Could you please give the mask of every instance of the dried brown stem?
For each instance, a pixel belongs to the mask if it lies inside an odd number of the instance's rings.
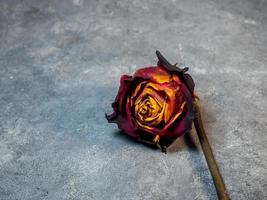
[[[199,105],[195,102],[194,101],[195,112],[195,116],[194,123],[197,134],[204,154],[209,168],[210,172],[212,176],[217,193],[218,199],[221,200],[229,200],[230,198],[227,192],[223,179],[221,175],[215,159],[210,145],[204,129],[201,117]]]

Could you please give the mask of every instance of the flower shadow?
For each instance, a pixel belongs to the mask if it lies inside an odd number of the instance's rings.
[[[196,134],[193,130],[190,132],[185,134],[184,136],[180,137],[173,142],[167,149],[167,155],[170,153],[176,153],[183,150],[188,149],[189,155],[189,160],[190,160],[192,164],[193,172],[195,179],[201,182],[202,188],[205,192],[207,194],[205,194],[207,199],[212,200],[217,198],[216,192],[211,175],[210,174],[209,170],[204,157],[201,152],[202,151]],[[145,146],[147,151],[149,148],[152,152],[153,151],[157,150],[157,146],[144,143],[142,144],[138,141],[137,140],[132,138],[127,135],[122,131],[118,130],[120,131],[117,131],[113,132],[114,137],[115,137],[120,140],[126,142],[131,144],[129,145],[136,145]],[[196,199],[201,198],[197,193],[196,195]]]
[[[191,161],[194,175],[194,179],[195,179],[201,182],[202,187],[206,194],[206,198],[212,200],[217,198],[216,190],[211,176],[204,156],[203,156],[201,147],[196,134],[195,130],[192,130],[192,131],[179,138],[173,142],[168,149],[168,153],[176,153],[185,149],[188,149],[189,155],[189,160]],[[196,199],[200,198],[199,194],[196,194]]]
[[[155,145],[146,143],[142,143],[136,139],[129,136],[121,130],[119,130],[114,132],[113,133],[114,137],[121,140],[126,141],[126,142],[131,144],[132,145],[141,145],[146,147],[152,150],[154,150],[158,149]]]

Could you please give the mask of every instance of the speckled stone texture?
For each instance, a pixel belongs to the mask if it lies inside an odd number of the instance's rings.
[[[123,1],[108,0],[104,1],[69,0],[63,1],[45,0],[0,0],[0,200],[26,200],[77,200],[170,200],[217,199],[216,192],[203,155],[194,132],[180,139],[170,148],[170,152],[166,154],[138,143],[123,135],[114,124],[108,124],[103,115],[112,111],[110,104],[114,99],[119,86],[119,77],[123,74],[131,74],[138,68],[156,63],[155,49],[159,49],[172,63],[178,62],[190,68],[190,72],[196,83],[196,90],[201,100],[203,117],[207,133],[229,192],[232,199],[241,199],[260,200],[267,199],[267,87],[267,1],[255,0],[225,0],[143,1],[139,0]]]

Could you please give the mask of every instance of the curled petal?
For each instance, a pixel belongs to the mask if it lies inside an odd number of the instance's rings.
[[[158,58],[158,64],[159,66],[163,66],[166,69],[171,72],[183,73],[183,69],[181,69],[178,67],[169,63],[165,57],[164,57],[157,49],[156,54]]]

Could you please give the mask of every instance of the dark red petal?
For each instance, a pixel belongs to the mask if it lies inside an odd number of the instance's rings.
[[[181,90],[180,90],[182,93],[186,102],[186,106],[185,113],[184,113],[175,121],[173,123],[168,129],[163,129],[161,135],[164,136],[172,138],[181,136],[192,129],[192,124],[194,117],[194,109],[191,94],[185,85],[182,85]]]
[[[184,79],[185,83],[189,90],[192,95],[194,90],[195,84],[192,78],[189,74],[184,74]]]
[[[106,115],[107,120],[110,122],[117,123],[119,129],[123,130],[125,132],[129,135],[133,137],[138,137],[139,135],[138,131],[136,131],[132,122],[130,110],[129,112],[129,105],[127,102],[127,98],[129,94],[130,87],[132,86],[133,82],[133,76],[123,75],[120,80],[120,85],[119,90],[114,102],[112,104],[114,111],[111,115]]]
[[[126,118],[125,118],[120,115],[119,114],[118,118],[117,122],[116,122],[118,126],[118,128],[122,130],[130,136],[135,137],[135,138],[139,136],[139,131],[138,133],[137,129],[134,128],[131,122],[132,121],[130,121]]]
[[[123,102],[127,96],[127,93],[130,87],[133,80],[132,76],[125,75],[121,76],[120,83],[120,87],[118,93],[118,94],[115,101],[117,100],[119,104],[119,112],[123,112],[121,111],[125,108],[122,108],[126,105],[123,105]]]
[[[122,75],[120,81],[120,85],[117,96],[116,96],[115,100],[112,104],[112,105],[114,112],[112,114],[108,115],[106,113],[106,118],[108,121],[109,122],[115,122],[114,119],[115,121],[117,117],[122,111],[123,106],[122,103],[123,99],[126,97],[126,93],[130,86],[130,84],[132,80],[132,76],[124,75]]]
[[[129,100],[127,100],[123,103],[124,107],[123,113],[120,113],[118,116],[118,120],[116,122],[119,128],[129,135],[133,137],[137,137],[139,136],[139,132],[136,129],[134,123],[132,114],[130,109],[131,109]],[[125,98],[127,98],[126,96]]]

